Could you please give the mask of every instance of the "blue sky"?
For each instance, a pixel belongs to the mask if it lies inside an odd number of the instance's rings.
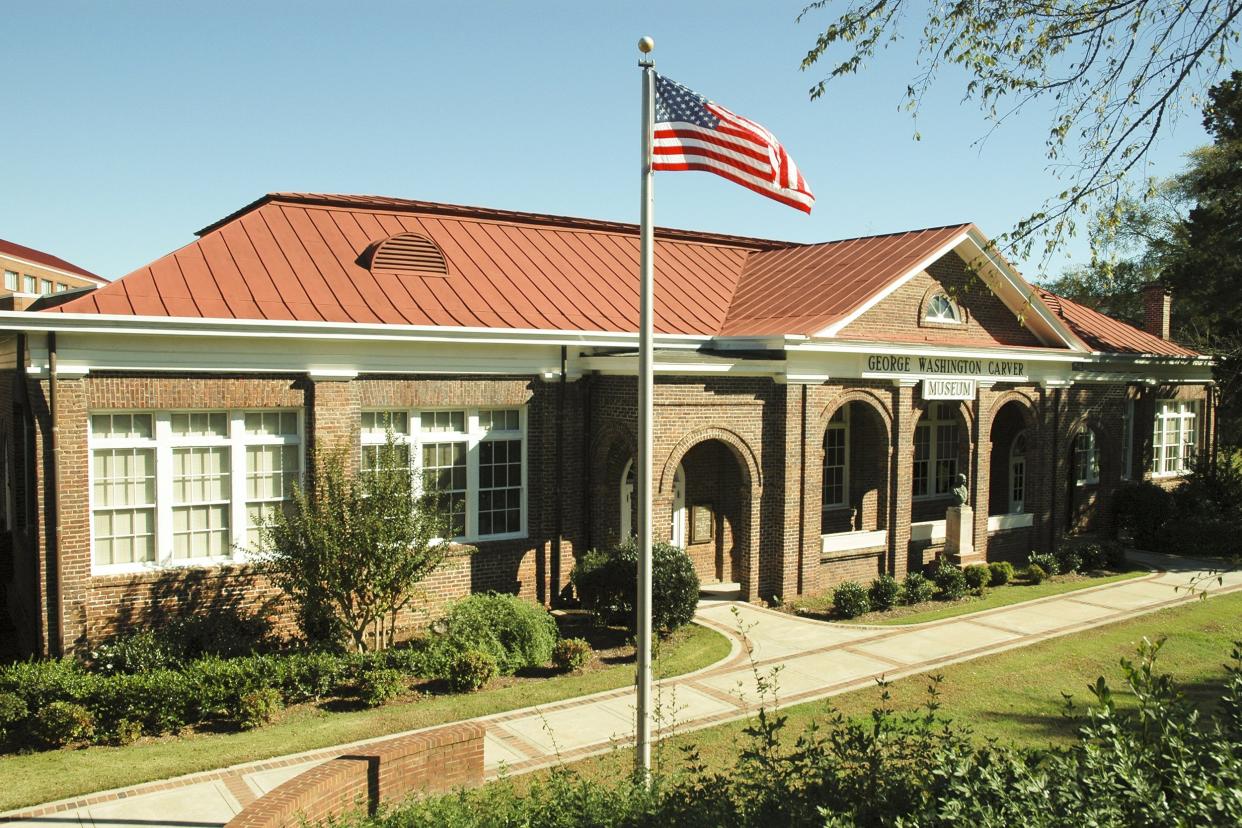
[[[810,218],[706,173],[660,173],[656,179],[656,221],[664,225],[812,242],[971,220],[995,236],[1035,209],[1057,185],[1044,169],[1045,122],[1033,111],[1009,124],[980,148],[971,145],[988,127],[974,105],[960,103],[961,79],[946,75],[916,124],[899,107],[912,70],[915,41],[909,40],[860,75],[834,84],[826,97],[811,103],[806,91],[818,76],[798,68],[827,14],[796,24],[799,2],[427,2],[71,3],[6,3],[4,18],[6,58],[0,77],[4,127],[0,132],[0,237],[52,252],[112,279],[190,241],[197,230],[271,190],[366,193],[628,221],[638,217],[639,76],[635,43],[644,33],[655,37],[658,70],[774,131],[796,159],[819,199]],[[1208,141],[1193,112],[1158,146],[1150,173],[1169,176],[1180,168],[1186,151]],[[1086,243],[1079,238],[1050,269],[1087,257]],[[1018,262],[1028,277],[1038,277],[1036,266]]]

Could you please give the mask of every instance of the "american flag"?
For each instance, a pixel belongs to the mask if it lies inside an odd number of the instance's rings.
[[[815,198],[794,162],[774,135],[761,125],[737,115],[674,81],[655,73],[655,115],[652,169],[657,170],[697,170],[711,172],[809,214]]]

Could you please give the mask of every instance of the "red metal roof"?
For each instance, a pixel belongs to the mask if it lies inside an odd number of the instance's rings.
[[[758,252],[749,256],[721,334],[729,335],[796,334],[813,335],[845,317],[967,229],[969,223]]]
[[[1195,351],[1105,315],[1088,307],[1056,295],[1036,285],[1036,289],[1046,305],[1092,350],[1110,353],[1122,353],[1184,357],[1202,356]]]
[[[0,254],[6,255],[49,267],[65,271],[102,284],[107,284],[106,280],[95,274],[53,255],[12,242],[0,239]]]
[[[45,312],[546,330],[635,331],[638,326],[638,227],[628,224],[371,196],[277,193],[268,195],[201,231],[197,240],[112,283]],[[656,331],[665,334],[753,336],[792,334],[813,335],[849,315],[972,226],[957,225],[810,245],[664,228],[656,229]],[[376,243],[399,233],[417,233],[432,239],[447,261],[448,277],[370,271],[367,259]],[[1103,316],[1112,341],[1132,346],[1118,331],[1162,341]],[[1084,316],[1077,310],[1061,316],[1071,325]],[[1088,321],[1086,327],[1105,331],[1106,326]]]

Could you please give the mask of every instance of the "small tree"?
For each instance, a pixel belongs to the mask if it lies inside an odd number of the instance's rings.
[[[390,434],[385,444],[377,449],[374,467],[358,474],[347,468],[347,449],[342,445],[315,457],[311,486],[295,485],[289,509],[274,511],[261,525],[263,567],[298,607],[304,633],[311,639],[324,637],[323,621],[333,627],[330,637],[347,636],[357,651],[368,650],[368,637],[376,650],[391,644],[397,614],[417,595],[417,585],[441,564],[449,548],[450,522],[435,492],[415,486],[409,463],[409,449]]]

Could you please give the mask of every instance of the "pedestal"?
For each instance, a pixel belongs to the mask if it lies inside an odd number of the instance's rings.
[[[955,564],[972,563],[975,556],[973,546],[973,511],[970,506],[965,505],[948,508],[946,512],[946,530],[945,553]]]

